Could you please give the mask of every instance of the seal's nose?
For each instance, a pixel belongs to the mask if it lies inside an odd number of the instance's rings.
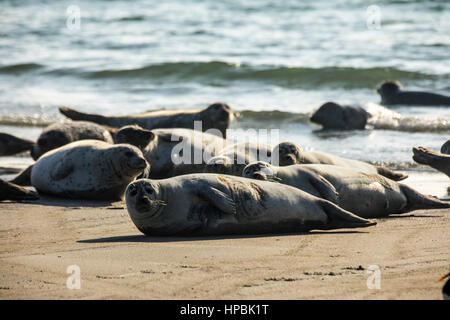
[[[254,179],[261,180],[265,180],[265,176],[261,173],[259,172],[255,172],[255,174],[254,172],[252,176],[253,178]]]
[[[136,202],[135,206],[137,211],[140,213],[142,213],[148,211],[150,211],[149,210],[151,206],[151,202],[147,195],[145,195],[141,190],[137,191]]]
[[[281,158],[280,165],[290,165],[295,164],[295,159],[293,155],[287,154],[289,155],[286,155],[282,157]]]

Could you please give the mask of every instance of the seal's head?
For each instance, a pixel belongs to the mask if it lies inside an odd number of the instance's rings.
[[[384,103],[389,104],[390,98],[393,95],[400,91],[402,88],[401,84],[397,81],[384,81],[377,89],[377,91],[380,95],[382,99],[382,103]]]
[[[260,180],[273,180],[275,177],[275,173],[271,165],[265,162],[261,161],[259,161],[249,164],[243,169],[242,176],[248,178]]]
[[[164,211],[164,208],[167,204],[163,201],[159,199],[160,193],[160,189],[158,183],[148,179],[140,179],[129,184],[125,192],[125,198],[128,211],[133,222],[140,231],[147,234],[152,227],[158,227],[159,221],[158,219]]]
[[[227,104],[219,102],[215,102],[207,107],[207,108],[201,111],[199,115],[203,123],[203,130],[212,129],[216,129],[220,131],[221,135],[224,139],[226,136],[226,129],[228,129],[231,122],[234,118],[234,115],[231,109]],[[217,134],[213,132],[209,133]]]
[[[450,154],[450,140],[448,140],[442,145],[441,149],[441,153],[446,154]]]
[[[67,144],[73,141],[69,131],[59,130],[49,130],[42,133],[38,139],[36,143],[31,150],[31,155],[34,160],[37,160],[40,156],[49,151],[57,148]]]
[[[144,129],[137,125],[129,125],[121,128],[115,133],[114,138],[114,144],[127,143],[133,145],[137,147],[143,151],[149,143],[154,139],[155,139],[155,135],[152,131]]]
[[[289,142],[283,142],[274,147],[272,154],[273,155],[278,153],[278,156],[279,166],[286,166],[301,163],[301,150],[298,146],[293,143]]]
[[[118,173],[119,176],[135,177],[143,173],[149,174],[150,166],[143,155],[141,151],[137,147],[127,144],[117,144],[119,145],[114,145],[109,149],[111,161],[111,165],[113,166],[114,172]]]

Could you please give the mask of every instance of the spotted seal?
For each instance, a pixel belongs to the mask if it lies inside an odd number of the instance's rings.
[[[231,109],[226,103],[217,102],[210,105],[206,108],[202,110],[195,109],[189,110],[165,110],[144,112],[144,113],[119,116],[106,116],[94,114],[83,113],[67,107],[62,107],[58,110],[65,116],[74,120],[80,120],[91,121],[100,124],[112,127],[119,128],[129,125],[138,125],[144,129],[181,128],[195,129],[194,124],[195,121],[201,121],[202,131],[213,129],[217,129],[222,137],[226,138],[226,131],[234,117]]]
[[[113,145],[99,140],[81,140],[50,151],[40,157],[31,169],[31,183],[39,192],[69,198],[113,200],[122,198],[127,185],[140,174],[147,170],[149,166],[139,149],[134,146],[123,144]]]
[[[140,179],[130,184],[127,188],[125,197],[128,212],[133,222],[140,231],[149,236],[197,235],[250,234],[297,232],[315,229],[329,229],[367,227],[376,224],[365,219],[360,218],[328,201],[313,196],[296,188],[285,185],[264,181],[253,180],[229,175],[207,174],[189,174],[161,180]]]
[[[402,85],[397,81],[384,81],[377,89],[377,91],[381,97],[381,103],[387,105],[410,105],[433,106],[450,106],[450,97],[444,95],[433,93],[421,91],[410,91],[402,90]]]
[[[357,215],[364,218],[374,218],[383,217],[393,214],[399,214],[421,209],[431,209],[450,208],[450,202],[442,201],[430,196],[423,195],[406,185],[393,181],[375,173],[370,174],[346,167],[319,164],[293,165],[282,167],[278,167],[262,162],[257,162],[247,165],[242,176],[255,179],[275,181],[295,187],[318,197],[324,198]]]
[[[313,151],[309,152],[302,151],[296,144],[289,142],[283,142],[274,147],[273,153],[278,152],[279,158],[279,166],[285,166],[295,164],[329,164],[361,170],[367,173],[377,173],[393,180],[398,181],[406,179],[409,176],[395,172],[387,168],[380,166],[375,166],[362,161],[344,158],[326,153]]]

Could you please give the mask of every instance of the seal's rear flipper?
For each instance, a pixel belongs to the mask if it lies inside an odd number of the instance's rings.
[[[376,225],[376,222],[375,222],[359,217],[352,213],[343,209],[332,203],[325,200],[321,202],[322,208],[328,216],[328,220],[326,224],[323,229],[353,228],[366,227]]]
[[[105,117],[100,115],[84,113],[78,111],[67,107],[60,107],[59,109],[60,113],[73,120],[82,121],[89,121],[104,125],[109,125],[109,123]]]
[[[0,201],[3,200],[35,200],[39,199],[39,196],[37,192],[18,186],[10,182],[0,179]]]
[[[406,185],[400,184],[400,189],[407,199],[407,203],[406,207],[402,209],[402,213],[410,212],[410,211],[422,209],[435,209],[450,208],[450,202],[446,201],[442,201],[434,197],[430,196],[424,195],[420,193]]]
[[[30,150],[34,146],[34,142],[24,139],[5,133],[0,133],[0,156],[8,156],[18,154],[18,153]]]
[[[409,176],[401,173],[398,173],[384,167],[378,166],[377,167],[377,173],[381,175],[395,181],[400,181],[405,179]]]
[[[444,154],[440,154],[429,149],[422,147],[415,148],[414,146],[413,151],[413,160],[421,164],[425,164],[430,166],[437,170],[441,171],[450,177],[450,155]]]
[[[31,173],[33,165],[30,165],[30,166],[21,172],[14,179],[10,180],[11,183],[22,186],[31,186]]]

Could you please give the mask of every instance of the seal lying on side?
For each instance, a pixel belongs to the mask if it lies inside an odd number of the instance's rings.
[[[189,129],[180,128],[172,129],[161,129],[147,130],[135,125],[122,127],[116,134],[114,139],[115,143],[128,143],[139,147],[142,151],[146,159],[153,166],[149,177],[159,179],[188,173],[203,172],[207,160],[215,155],[227,145],[227,141],[224,139],[215,135]]]
[[[242,171],[246,165],[254,161],[263,160],[270,161],[272,149],[271,145],[248,142],[243,142],[230,145],[224,149],[216,156],[209,160],[206,165],[203,172],[208,173],[218,173],[238,176],[242,176]]]
[[[148,164],[139,149],[133,146],[124,144],[114,145],[99,140],[81,140],[50,151],[40,157],[31,169],[31,184],[40,192],[68,198],[114,200],[122,198],[127,185],[148,168]]]
[[[371,174],[372,173],[377,173],[390,179],[397,181],[406,179],[408,176],[403,174],[394,172],[387,168],[379,166],[375,166],[362,161],[344,158],[337,156],[321,152],[303,152],[298,146],[293,143],[287,142],[282,142],[274,148],[272,153],[277,152],[279,153],[279,166],[286,166],[296,164],[328,164],[351,168]]]
[[[433,93],[418,91],[403,91],[400,83],[396,81],[387,81],[382,83],[377,90],[381,97],[382,104],[389,105],[411,105],[434,106],[450,106],[450,97],[448,96]]]
[[[349,212],[342,209],[328,201],[315,197],[290,186],[226,175],[210,174],[190,174],[162,180],[141,179],[130,184],[126,191],[126,202],[128,211],[133,222],[140,231],[149,236],[198,235],[242,234],[255,234],[305,231],[312,229],[330,229],[364,227],[376,224],[356,216]]]
[[[423,195],[408,186],[401,184],[374,173],[370,174],[347,168],[331,165],[312,164],[306,165],[294,165],[283,167],[278,167],[262,162],[255,162],[247,166],[243,172],[244,177],[265,180],[275,181],[292,186],[316,196],[331,201],[344,209],[364,218],[373,218],[384,217],[390,214],[399,214],[420,209],[429,209],[450,208],[450,202],[441,201],[436,198]]]
[[[35,200],[39,199],[39,195],[35,192],[9,182],[0,179],[0,201],[7,200]]]
[[[441,147],[441,153],[435,152],[429,149],[423,147],[413,148],[413,160],[421,164],[425,164],[430,166],[435,169],[442,172],[450,177],[450,139]]]
[[[320,107],[311,117],[310,120],[315,123],[322,125],[324,130],[354,130],[358,129],[362,130],[369,127],[379,128],[390,127],[398,125],[401,116],[397,113],[390,110],[382,106],[371,103],[348,105],[342,105],[332,102],[327,102]]]
[[[222,137],[226,138],[226,132],[233,118],[233,113],[227,104],[217,102],[210,105],[205,109],[201,110],[172,110],[152,111],[138,114],[119,116],[113,116],[109,117],[100,115],[83,113],[66,107],[61,107],[60,112],[69,118],[76,120],[83,120],[90,121],[111,127],[120,128],[124,126],[136,124],[146,129],[167,128],[183,128],[194,129],[194,121],[201,121],[202,131],[213,129],[219,130]]]
[[[0,133],[0,156],[8,156],[17,154],[26,151],[30,150],[33,146],[34,142],[24,139],[5,133]]]

